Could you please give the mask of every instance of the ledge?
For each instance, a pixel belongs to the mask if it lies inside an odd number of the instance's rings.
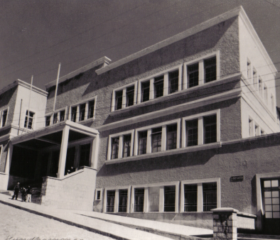
[[[106,160],[105,163],[107,165],[119,163],[134,161],[142,160],[160,157],[163,156],[167,156],[172,155],[185,153],[199,151],[216,148],[220,148],[222,144],[220,143],[222,142],[218,142],[209,144],[194,146],[190,147],[182,148],[172,150],[146,154],[129,157],[120,159],[112,160]]]

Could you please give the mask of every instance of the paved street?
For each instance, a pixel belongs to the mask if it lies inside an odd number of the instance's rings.
[[[77,227],[68,225],[55,220],[54,220],[34,214],[29,213],[29,212],[11,207],[4,204],[0,203],[0,240],[5,239],[13,240],[18,239],[50,240],[58,239],[71,240],[90,240],[94,239],[99,240],[106,240],[113,239],[108,237],[91,232]]]

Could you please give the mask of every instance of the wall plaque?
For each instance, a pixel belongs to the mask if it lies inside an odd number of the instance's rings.
[[[230,182],[242,182],[244,178],[244,176],[242,175],[240,176],[234,176],[230,177]]]

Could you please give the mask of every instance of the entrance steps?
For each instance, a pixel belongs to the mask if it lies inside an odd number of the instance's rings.
[[[256,234],[248,234],[238,233],[238,240],[280,240],[280,235],[272,235]]]

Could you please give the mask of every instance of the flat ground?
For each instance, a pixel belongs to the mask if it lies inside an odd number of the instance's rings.
[[[48,218],[44,217],[0,203],[0,240],[17,240],[21,239],[30,240],[69,240],[111,240],[111,238],[101,235],[73,226]]]

